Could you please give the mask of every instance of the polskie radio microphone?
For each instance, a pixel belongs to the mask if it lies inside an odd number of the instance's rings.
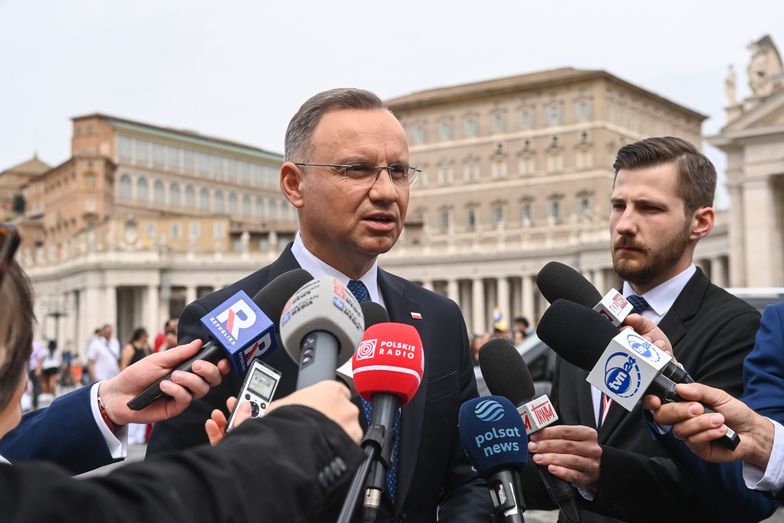
[[[386,471],[390,464],[393,440],[391,433],[397,409],[406,405],[416,394],[424,374],[424,357],[421,338],[414,327],[406,324],[383,322],[368,326],[352,359],[353,377],[356,390],[366,400],[372,402],[372,419],[362,443],[367,458],[356,472],[338,519],[339,523],[351,521],[360,494],[364,491],[363,518],[375,519],[385,485]]]
[[[487,482],[497,521],[508,523],[522,523],[525,506],[522,494],[520,475],[528,460],[527,444],[528,440],[521,418],[511,401],[501,396],[483,396],[466,401],[460,406],[458,422],[459,435],[461,443],[470,463]]]
[[[322,381],[335,379],[337,368],[350,359],[363,334],[364,328],[364,318],[359,304],[351,292],[338,280],[332,277],[325,276],[306,283],[294,293],[284,307],[280,322],[280,336],[287,353],[299,366],[297,389],[301,389]]]
[[[377,457],[372,463],[366,483],[363,504],[363,522],[368,523],[375,521],[385,487],[387,471],[389,467],[392,452],[394,419],[398,409],[406,405],[415,395],[421,383],[424,372],[424,356],[421,337],[413,326],[399,323],[387,322],[369,326],[352,359],[355,386],[359,394],[366,400],[372,402],[372,418],[368,431],[368,443],[372,444],[373,433],[378,431],[383,439]]]
[[[515,405],[522,419],[527,435],[558,422],[558,415],[546,394],[534,399],[535,393],[533,381],[528,368],[519,352],[507,340],[493,339],[484,344],[479,351],[479,359],[482,375],[491,394],[505,397]],[[551,498],[559,507],[563,516],[569,521],[574,522],[581,521],[577,504],[577,491],[572,485],[549,472],[547,466],[537,465],[540,476]]]
[[[302,269],[294,269],[278,276],[257,292],[252,301],[244,291],[238,292],[201,318],[201,323],[210,333],[212,339],[203,346],[199,353],[179,366],[177,370],[191,372],[192,364],[197,360],[203,360],[215,363],[225,357],[229,359],[233,373],[239,377],[244,376],[254,358],[262,358],[277,349],[275,328],[281,317],[281,312],[290,296],[305,283],[313,279],[310,273]],[[139,410],[159,399],[167,396],[160,390],[160,381],[171,379],[171,372],[129,401],[127,405],[133,410]]]
[[[640,399],[646,394],[656,395],[665,403],[683,401],[674,390],[676,383],[662,372],[671,360],[670,356],[630,329],[619,331],[596,315],[591,309],[567,300],[556,300],[544,313],[537,328],[538,336],[568,362],[590,372],[587,381],[603,392],[628,411],[632,410]],[[728,427],[727,433],[715,442],[733,451],[740,442],[738,435]],[[714,412],[706,406],[705,413]]]
[[[619,327],[634,307],[617,290],[611,289],[603,297],[593,285],[576,270],[564,264],[553,261],[545,265],[538,273],[536,279],[537,287],[551,305],[558,299],[565,299],[575,303],[592,309],[600,315],[611,322],[613,326]],[[662,370],[662,374],[676,383],[693,383],[694,381],[685,369],[676,363],[669,361]]]
[[[384,307],[377,303],[371,301],[367,301],[360,304],[364,319],[364,328],[366,329],[373,325],[384,322],[390,322],[388,313]],[[353,379],[352,360],[349,360],[336,369],[337,378],[345,384],[349,389],[353,398],[358,395]]]

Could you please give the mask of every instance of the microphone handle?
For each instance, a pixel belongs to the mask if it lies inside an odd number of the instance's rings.
[[[566,520],[575,523],[579,523],[581,520],[577,506],[575,497],[576,489],[569,483],[553,475],[549,471],[546,465],[537,465],[540,476],[550,496],[557,504]]]
[[[496,521],[507,523],[524,523],[523,513],[525,510],[525,504],[523,499],[519,472],[507,469],[502,469],[489,476],[487,479],[488,488],[492,499]]]
[[[371,523],[375,521],[386,484],[386,473],[390,462],[394,436],[394,421],[399,402],[399,398],[392,394],[384,393],[377,393],[372,396],[373,404],[371,425],[382,428],[383,444],[379,455],[374,460],[367,480],[363,505],[363,523]]]
[[[340,349],[338,340],[334,335],[326,331],[314,331],[302,338],[299,370],[297,381],[297,390],[310,386],[322,381],[335,379],[335,373],[337,366],[337,357]]]
[[[385,468],[379,460],[374,460],[367,478],[363,506],[362,519],[363,523],[375,523],[382,498],[384,492],[385,474]]]
[[[374,447],[369,445],[365,449],[365,459],[355,473],[354,477],[350,486],[337,520],[337,523],[350,523],[360,495],[376,451]]]
[[[171,398],[160,390],[160,383],[164,380],[170,380],[173,372],[172,371],[149,386],[144,391],[128,401],[127,406],[133,410],[140,410],[161,398],[169,399]],[[176,370],[180,370],[186,372],[191,372],[193,363],[198,360],[203,360],[215,364],[224,357],[224,351],[218,342],[210,341],[194,356],[180,365]]]
[[[650,386],[648,392],[651,392],[660,398],[664,403],[681,402],[686,401],[675,392],[675,383],[664,375],[660,373],[656,377]],[[737,433],[728,426],[727,431],[723,436],[713,441],[733,452],[740,443],[740,439]],[[705,414],[713,414],[715,411],[708,407],[703,405]]]

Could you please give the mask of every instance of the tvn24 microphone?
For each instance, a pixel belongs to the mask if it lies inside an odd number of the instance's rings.
[[[349,360],[362,337],[364,329],[364,318],[359,304],[351,292],[338,280],[332,277],[326,276],[307,283],[297,290],[284,307],[280,322],[280,336],[287,353],[299,366],[297,389],[301,389],[321,381],[335,379],[337,367]]]
[[[512,403],[502,396],[483,396],[466,401],[460,406],[458,424],[460,441],[469,461],[477,471],[487,482],[496,516],[506,523],[522,523],[525,506],[522,494],[520,475],[528,460],[527,445],[528,441],[521,417]]]
[[[522,418],[527,436],[558,421],[558,415],[546,394],[534,400],[535,388],[528,367],[520,354],[507,340],[493,339],[482,346],[479,352],[479,359],[481,371],[490,392],[495,395],[506,397],[515,405]],[[576,501],[578,493],[569,483],[551,474],[546,466],[537,465],[540,476],[550,496],[559,507],[563,515],[568,521],[577,522],[581,521]]]
[[[620,326],[631,311],[632,306],[617,290],[613,289],[603,296],[594,288],[592,284],[577,271],[570,267],[561,263],[552,261],[545,265],[538,273],[536,279],[536,284],[549,303],[553,303],[558,299],[565,299],[580,305],[591,308],[609,321],[616,327]],[[662,374],[676,383],[693,383],[694,381],[685,369],[672,361],[668,361],[662,370]]]
[[[212,340],[205,344],[197,355],[183,363],[177,370],[191,372],[192,364],[197,360],[203,360],[215,363],[225,357],[229,359],[234,374],[241,377],[246,373],[253,359],[263,357],[277,349],[275,327],[280,319],[282,309],[291,295],[306,282],[313,279],[310,273],[302,269],[294,269],[278,276],[261,289],[251,300],[244,291],[239,291],[201,318],[202,325],[210,332]],[[130,400],[126,405],[133,410],[139,410],[159,399],[166,396],[160,389],[160,381],[171,379],[170,373]]]
[[[630,412],[645,394],[657,395],[664,403],[683,401],[674,390],[676,383],[661,372],[672,361],[670,356],[630,329],[618,332],[612,325],[601,319],[591,310],[581,305],[566,300],[558,299],[544,313],[537,328],[538,336],[567,361],[589,372],[588,381]],[[728,432],[716,442],[731,450],[736,448],[740,440],[737,434],[728,427]],[[714,412],[706,407],[705,412]]]

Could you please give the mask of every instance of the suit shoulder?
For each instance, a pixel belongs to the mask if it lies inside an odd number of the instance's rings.
[[[384,270],[388,277],[403,288],[407,297],[424,304],[451,308],[458,306],[454,301],[443,295],[429,290],[418,284]]]
[[[270,267],[267,266],[239,280],[224,288],[216,290],[196,300],[189,305],[197,304],[205,310],[211,310],[236,293],[241,290],[252,297],[269,281]]]
[[[703,304],[719,310],[724,314],[738,315],[749,314],[759,317],[759,312],[751,305],[742,299],[711,283],[708,288],[704,298]]]

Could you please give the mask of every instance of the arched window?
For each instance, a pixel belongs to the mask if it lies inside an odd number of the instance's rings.
[[[259,219],[263,217],[263,201],[261,197],[260,196],[256,196],[255,201],[255,217]]]
[[[249,195],[245,194],[242,199],[242,211],[243,215],[247,216],[251,216],[251,199]]]
[[[148,201],[149,196],[148,191],[148,180],[144,177],[140,177],[137,181],[136,194],[136,198],[140,201],[144,202]]]
[[[268,219],[274,221],[278,219],[277,206],[277,201],[273,198],[268,198]]]
[[[191,185],[187,185],[185,191],[185,206],[192,209],[196,207],[195,194],[195,188]]]
[[[200,190],[200,208],[203,210],[210,210],[210,199],[209,190],[205,187]]]
[[[180,189],[179,184],[175,183],[171,183],[169,191],[169,201],[170,205],[175,206],[181,206]]]
[[[119,184],[119,188],[118,197],[121,199],[130,199],[131,195],[131,179],[128,174],[124,174],[120,177]]]
[[[216,213],[225,213],[225,205],[223,191],[217,190],[214,195],[214,204]]]
[[[229,194],[228,213],[235,216],[238,212],[238,197],[236,193],[232,192]]]
[[[164,185],[161,180],[156,180],[154,183],[154,202],[157,204],[165,204],[165,192]]]

